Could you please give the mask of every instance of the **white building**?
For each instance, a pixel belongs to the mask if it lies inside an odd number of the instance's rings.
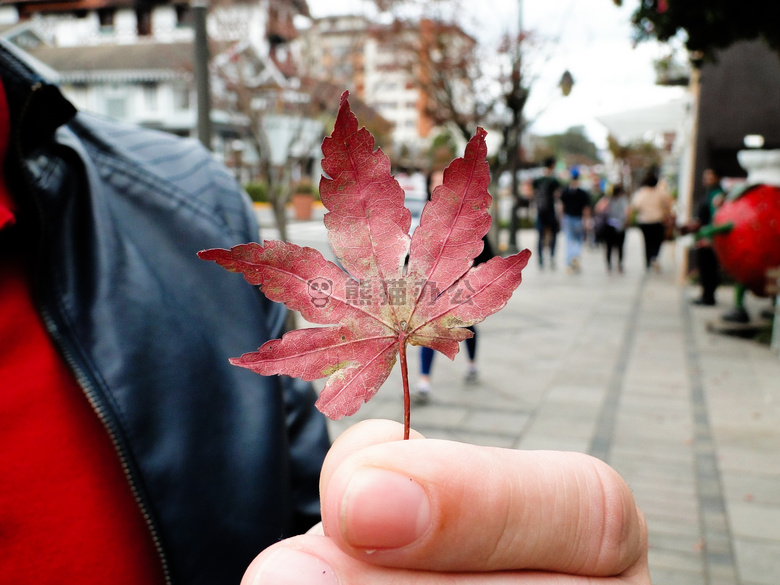
[[[129,3],[109,0],[96,9],[90,0],[79,0],[63,3],[41,4],[32,0],[12,1],[0,6],[0,23],[9,32],[22,23],[47,43],[23,48],[59,74],[58,80],[64,92],[79,108],[131,123],[157,128],[184,136],[197,136],[197,108],[194,84],[194,33],[189,2]],[[277,0],[235,1],[228,3],[212,3],[207,23],[212,59],[212,90],[214,105],[211,115],[214,136],[211,148],[229,165],[234,163],[238,153],[243,165],[251,165],[257,158],[241,139],[248,133],[249,118],[231,105],[235,103],[224,80],[240,57],[242,70],[258,88],[294,89],[295,83],[289,76],[295,71],[287,43],[297,34],[292,23],[295,15],[309,13],[305,0]]]

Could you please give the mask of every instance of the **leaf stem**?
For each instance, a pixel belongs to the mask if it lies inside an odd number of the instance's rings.
[[[406,335],[399,335],[399,358],[401,370],[404,398],[404,440],[408,440],[410,435],[410,418],[411,402],[408,375],[408,369],[406,355],[407,339]]]

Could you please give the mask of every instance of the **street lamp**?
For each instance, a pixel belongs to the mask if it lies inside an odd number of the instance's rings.
[[[562,94],[565,98],[570,94],[574,84],[574,79],[571,73],[567,69],[563,74],[559,83],[559,88],[560,86]]]
[[[528,91],[522,84],[522,80],[519,73],[519,63],[517,70],[518,79],[513,84],[513,92],[507,97],[507,102],[513,112],[514,116],[512,127],[514,131],[512,135],[513,141],[510,151],[513,158],[510,165],[512,176],[512,193],[513,203],[509,226],[509,236],[507,246],[507,253],[511,254],[517,252],[519,248],[517,234],[519,227],[519,215],[521,207],[518,176],[520,164],[522,133],[522,111],[528,96]],[[562,75],[558,85],[564,98],[569,96],[575,83],[573,76],[567,69]],[[522,101],[513,108],[510,98],[522,96]]]
[[[511,158],[509,166],[512,174],[511,193],[513,202],[509,225],[509,236],[507,246],[507,253],[512,254],[519,250],[517,232],[519,228],[519,214],[522,206],[520,198],[518,176],[522,145],[523,119],[523,110],[528,98],[529,89],[524,86],[521,69],[522,57],[523,13],[523,0],[518,0],[518,38],[514,63],[511,78],[511,89],[505,97],[507,105],[512,113],[512,120],[509,135],[509,141],[510,147],[508,151]],[[575,82],[571,72],[567,70],[562,75],[559,84],[563,97],[567,97],[571,92]]]

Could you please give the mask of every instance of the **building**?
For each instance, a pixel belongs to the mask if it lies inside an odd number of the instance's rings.
[[[453,56],[473,51],[476,41],[456,26],[424,19],[418,22],[396,20],[387,24],[374,23],[361,16],[345,15],[315,19],[298,40],[302,73],[315,79],[327,79],[348,89],[392,123],[393,154],[397,160],[414,164],[429,147],[439,123],[438,115],[441,97],[435,94],[441,83],[434,72],[445,72],[448,85],[447,92],[461,109],[468,110],[470,97],[465,80],[470,74],[466,67],[453,67],[456,60]]]
[[[694,202],[704,195],[700,179],[705,168],[717,167],[725,177],[745,177],[747,172],[738,165],[737,152],[746,148],[745,137],[749,135],[762,136],[764,149],[780,149],[780,63],[777,52],[772,50],[763,41],[737,42],[719,53],[716,62],[703,65],[698,76],[695,92],[697,98],[695,148],[695,159],[691,180]]]
[[[39,33],[55,46],[72,46],[130,44],[146,41],[169,42],[192,40],[192,11],[188,0],[104,0],[97,2],[90,0],[8,0],[0,6],[0,25],[22,22],[32,23]],[[256,46],[259,53],[269,55],[282,68],[292,61],[286,46],[298,34],[292,21],[296,15],[309,16],[307,0],[216,0],[210,3],[209,36],[224,41],[247,40]]]
[[[126,122],[157,128],[183,136],[190,136],[195,125],[195,108],[192,84],[192,64],[193,46],[191,40],[165,43],[157,42],[123,45],[63,46],[42,45],[28,51],[32,55],[59,73],[59,82],[64,92],[77,108],[108,116]]]
[[[312,20],[310,27],[303,31],[296,44],[299,52],[299,63],[301,74],[311,79],[326,80],[345,89],[360,97],[365,96],[364,63],[364,49],[374,25],[365,17],[357,15],[343,15],[326,17]]]
[[[690,94],[670,96],[667,102],[655,105],[601,116],[597,118],[607,129],[612,137],[621,145],[651,144],[657,149],[662,161],[662,176],[677,186],[680,173],[686,170],[680,166],[687,160],[687,153],[690,148],[692,133],[692,122],[693,100]],[[609,173],[612,182],[620,182],[631,189],[635,189],[641,177],[631,173],[632,169],[612,166]]]
[[[6,37],[12,33],[26,42],[19,45],[56,72],[64,92],[79,108],[128,122],[156,128],[184,136],[197,136],[197,107],[194,83],[194,44],[193,13],[188,2],[172,1],[141,2],[134,0],[107,0],[96,3],[89,0],[57,0],[42,2],[35,0],[12,1],[0,6],[0,25]],[[252,90],[268,92],[295,91],[295,66],[289,44],[297,34],[292,20],[297,15],[309,15],[306,0],[234,0],[212,3],[207,23],[211,54],[213,151],[230,166],[239,161],[242,168],[235,168],[237,176],[253,174],[251,168],[258,160],[246,138],[250,133],[251,116],[240,108],[234,92],[230,91],[231,77],[240,74],[243,80],[250,80]]]

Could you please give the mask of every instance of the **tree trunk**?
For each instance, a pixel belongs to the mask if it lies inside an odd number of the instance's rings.
[[[286,198],[282,196],[277,185],[273,185],[273,187],[269,186],[269,191],[273,188],[275,195],[269,198],[271,202],[274,217],[279,235],[279,239],[282,241],[287,241],[287,227],[286,204]]]
[[[511,175],[511,192],[512,206],[509,224],[509,235],[507,249],[507,253],[512,254],[517,253],[519,249],[518,237],[517,233],[519,229],[519,214],[521,207],[520,193],[518,176],[520,169],[520,151],[522,127],[521,120],[522,110],[513,110],[513,117],[512,126],[509,133],[510,139],[508,143],[508,159]]]
[[[270,159],[270,148],[264,133],[260,127],[259,122],[253,122],[256,127],[252,135],[260,160],[260,165],[261,173],[266,180],[267,194],[279,235],[279,239],[283,241],[287,241],[286,192],[280,183],[271,164]]]

